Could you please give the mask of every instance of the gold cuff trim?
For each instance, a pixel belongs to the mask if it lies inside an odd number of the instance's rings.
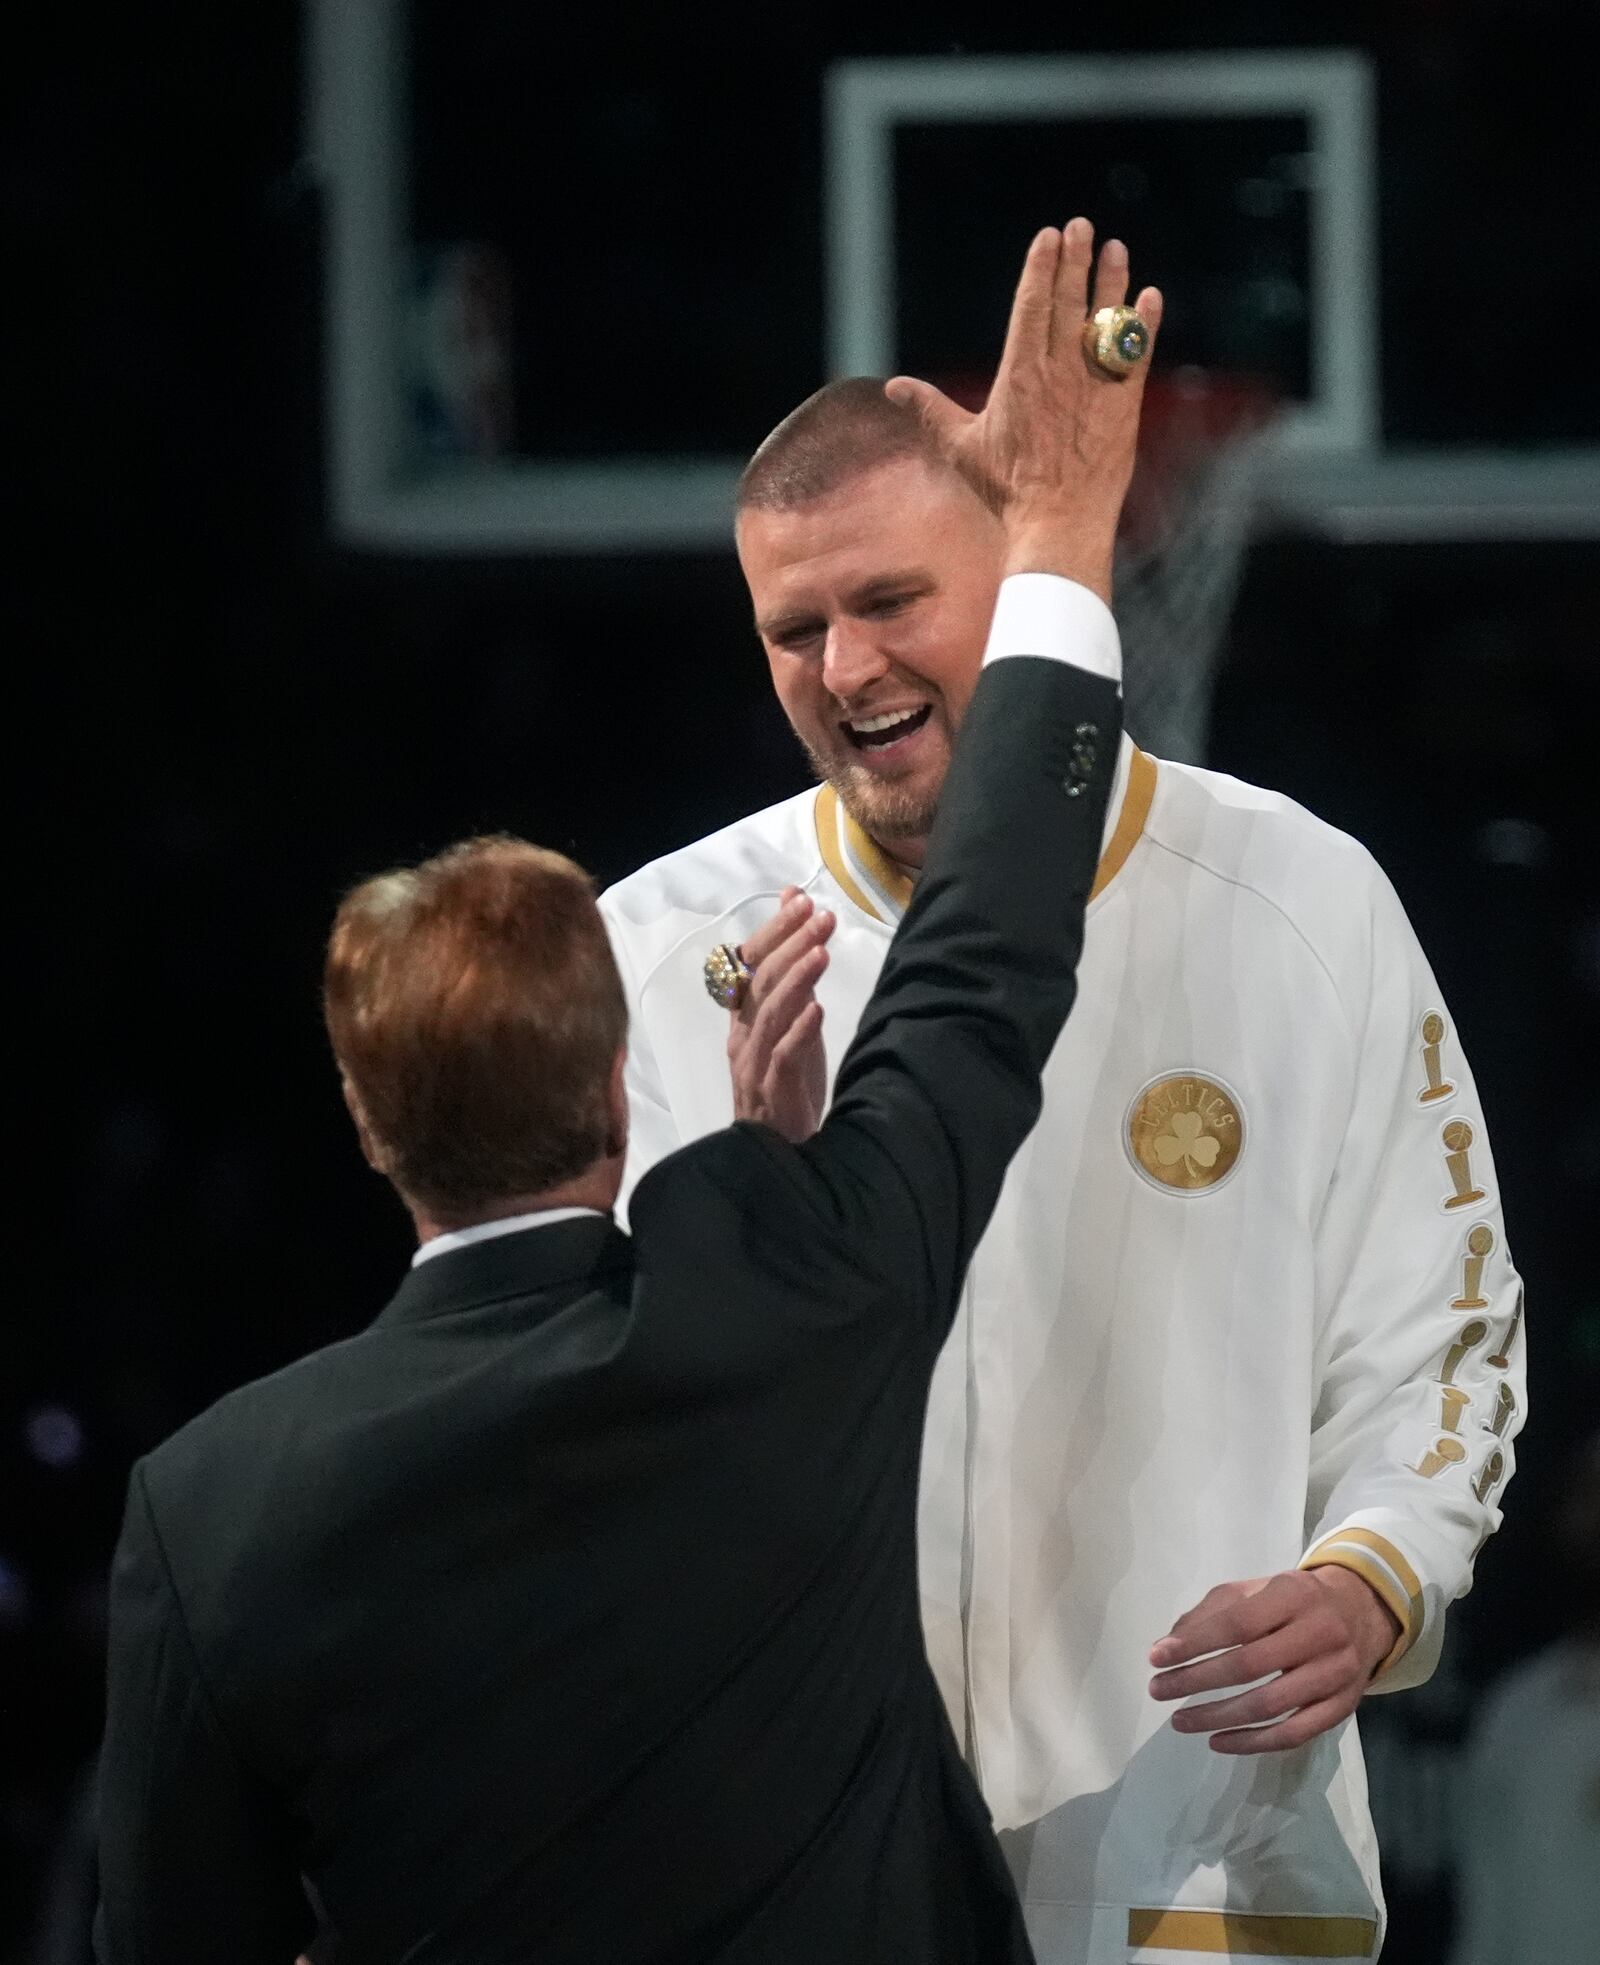
[[[1399,1639],[1374,1672],[1374,1680],[1392,1668],[1420,1636],[1424,1619],[1423,1587],[1408,1559],[1389,1541],[1375,1532],[1359,1526],[1349,1526],[1326,1537],[1303,1556],[1298,1567],[1305,1569],[1331,1565],[1345,1567],[1362,1578],[1380,1597],[1402,1626]]]
[[[1210,1911],[1132,1909],[1128,1915],[1127,1945],[1196,1953],[1271,1958],[1369,1958],[1378,1936],[1376,1920],[1355,1917]]]

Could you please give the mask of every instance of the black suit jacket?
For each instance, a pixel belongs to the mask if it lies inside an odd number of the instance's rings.
[[[915,1503],[926,1392],[966,1264],[1039,1103],[1039,1074],[1069,1007],[1120,723],[1115,687],[1067,665],[1018,656],[987,670],[970,708],[924,872],[817,1136],[799,1149],[750,1124],[707,1138],[662,1162],[636,1190],[632,1241],[600,1217],[505,1234],[419,1265],[370,1329],[226,1398],[135,1467],[113,1579],[109,1715],[102,1767],[102,1956],[114,1965],[288,1965],[321,1923],[320,1953],[348,1965],[508,1961],[749,1965],[1018,1960],[1031,1955],[983,1802],[957,1751],[923,1651],[916,1584]]]

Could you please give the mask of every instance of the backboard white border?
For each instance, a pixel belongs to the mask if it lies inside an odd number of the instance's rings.
[[[1345,453],[1369,450],[1379,435],[1374,166],[1374,93],[1369,63],[1359,53],[1338,50],[1063,57],[868,59],[838,63],[830,74],[825,105],[830,370],[834,375],[896,371],[893,135],[900,124],[967,124],[1122,117],[1297,117],[1307,121],[1311,276],[1311,400],[1286,414],[1278,436],[1284,450]]]
[[[1540,453],[1377,450],[1371,205],[1374,140],[1370,83],[1360,56],[1331,52],[978,60],[961,57],[841,63],[828,81],[826,175],[829,372],[885,372],[892,367],[892,130],[895,120],[990,117],[998,95],[1022,114],[1059,116],[1068,100],[1083,114],[1143,108],[1191,113],[1304,113],[1312,118],[1319,157],[1339,165],[1316,185],[1313,263],[1324,330],[1314,358],[1315,400],[1272,474],[1267,503],[1278,516],[1339,541],[1387,541],[1600,538],[1600,448]],[[619,457],[577,465],[532,461],[436,465],[409,477],[404,470],[401,355],[407,281],[405,0],[307,0],[308,151],[324,200],[326,296],[325,417],[329,524],[339,542],[362,549],[420,554],[555,554],[730,550],[732,495],[742,459],[712,456]]]
[[[330,526],[343,544],[415,553],[577,553],[731,548],[732,501],[742,459],[694,456],[611,459],[578,465],[529,461],[437,464],[409,477],[404,470],[401,349],[407,273],[405,0],[309,0],[308,122],[313,165],[325,197],[326,323],[325,418]]]

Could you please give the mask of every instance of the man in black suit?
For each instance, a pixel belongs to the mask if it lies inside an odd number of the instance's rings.
[[[977,419],[922,396],[932,434],[1004,516],[1012,570],[1080,582],[1075,646],[1043,652],[1010,635],[1003,587],[987,671],[970,704],[922,877],[819,1131],[806,1110],[820,1010],[794,1015],[826,963],[829,919],[792,897],[785,957],[737,980],[748,1044],[796,1031],[767,1057],[780,1130],[743,1123],[663,1161],[636,1192],[631,1242],[611,1222],[626,1132],[621,991],[587,882],[569,863],[515,841],[478,841],[355,890],[335,921],[325,986],[329,1029],[365,1149],[410,1207],[422,1245],[409,1277],[370,1329],[228,1397],[135,1467],[113,1580],[109,1717],[102,1766],[102,1956],[109,1965],[286,1965],[310,1942],[343,1965],[436,1961],[816,1965],[821,1961],[1020,1961],[1032,1955],[981,1797],[958,1752],[922,1650],[915,1573],[915,1501],[925,1396],[969,1255],[1039,1105],[1039,1075],[1070,1005],[1120,724],[1117,638],[1107,609],[1113,530],[1131,470],[1141,382],[1096,371],[1080,347],[1088,305],[1123,301],[1127,265],[1078,222],[1033,242],[991,406]]]

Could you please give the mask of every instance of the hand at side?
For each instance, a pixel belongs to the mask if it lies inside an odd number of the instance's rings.
[[[1352,1571],[1331,1565],[1217,1586],[1175,1622],[1170,1633],[1150,1649],[1149,1662],[1158,1669],[1149,1691],[1156,1700],[1171,1701],[1247,1685],[1253,1689],[1175,1712],[1172,1726],[1181,1733],[1209,1733],[1213,1750],[1240,1756],[1301,1746],[1353,1713],[1375,1672],[1400,1637],[1400,1625],[1376,1593]]]

